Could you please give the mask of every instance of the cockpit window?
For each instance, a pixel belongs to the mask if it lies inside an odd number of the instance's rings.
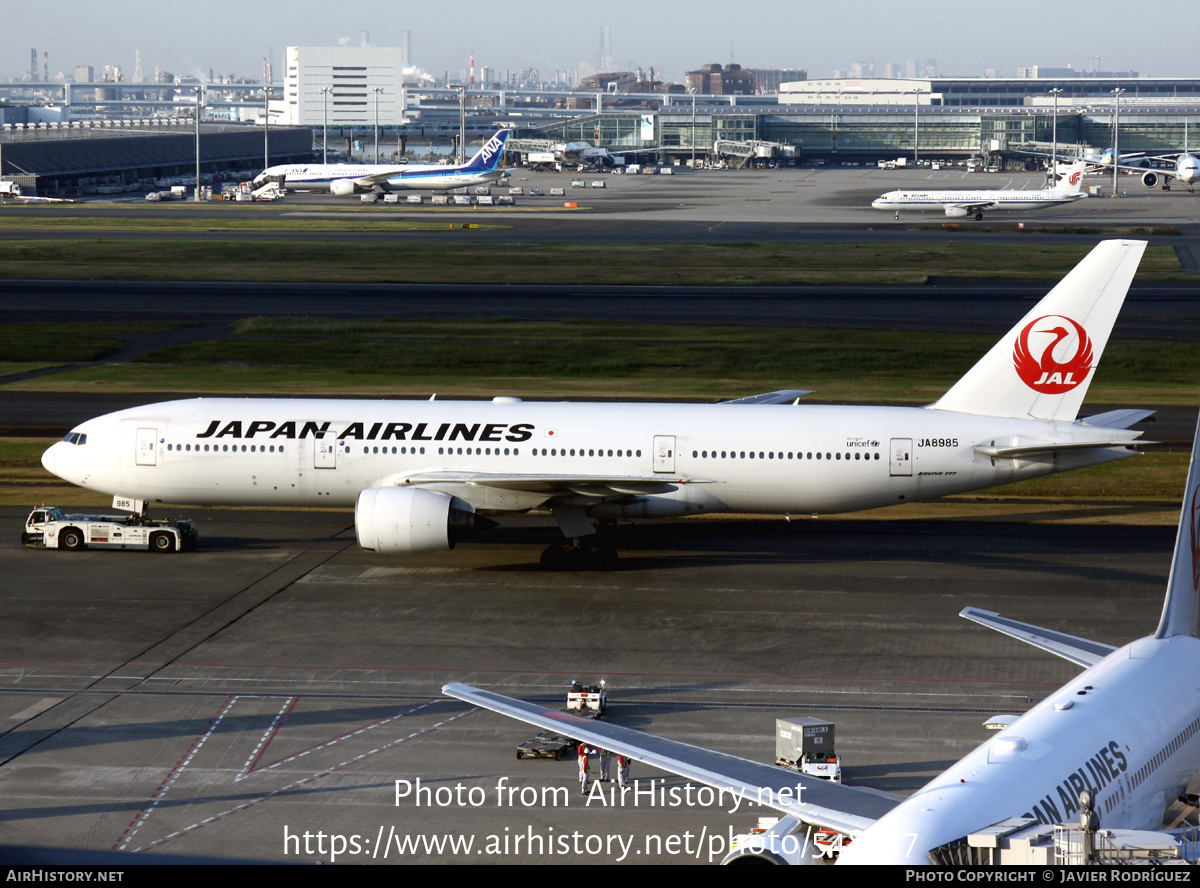
[[[85,445],[87,441],[87,437],[86,433],[72,432],[65,436],[62,440],[73,445],[78,446]]]

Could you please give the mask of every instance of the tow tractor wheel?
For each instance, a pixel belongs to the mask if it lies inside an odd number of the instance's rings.
[[[150,542],[151,549],[156,552],[168,553],[174,551],[174,545],[170,534],[160,532],[151,535]]]
[[[69,527],[59,532],[59,547],[71,551],[77,551],[84,548],[84,540],[82,532],[75,527]]]

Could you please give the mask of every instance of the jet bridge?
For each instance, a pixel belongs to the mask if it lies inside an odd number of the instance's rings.
[[[720,159],[739,159],[733,163],[733,167],[739,169],[749,166],[776,165],[781,161],[793,161],[799,158],[799,152],[794,146],[783,143],[758,140],[739,141],[725,140],[714,141],[713,154]]]

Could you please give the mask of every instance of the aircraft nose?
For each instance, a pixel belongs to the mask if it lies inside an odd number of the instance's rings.
[[[41,458],[41,462],[44,468],[52,474],[58,475],[55,468],[57,460],[57,451],[62,442],[56,442],[44,452]]]

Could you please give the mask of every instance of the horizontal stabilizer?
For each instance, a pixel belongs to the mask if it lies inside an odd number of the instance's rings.
[[[1064,443],[1048,443],[1007,447],[977,446],[973,449],[979,454],[995,458],[1017,458],[1049,453],[1109,448],[1114,447],[1133,447],[1148,444],[1159,443],[1152,441],[1140,441],[1121,440],[1117,441],[1074,442]]]
[[[996,613],[969,607],[960,612],[960,616],[1056,655],[1084,668],[1093,666],[1115,651],[1115,647],[1046,629],[1000,616]]]
[[[785,404],[792,403],[802,397],[812,393],[812,390],[798,390],[786,389],[767,393],[719,402],[721,404],[752,404],[756,405]]]
[[[848,834],[863,830],[903,801],[901,796],[829,782],[775,766],[667,739],[456,683],[446,685],[442,692],[450,696],[633,759],[707,786],[725,791],[727,797],[758,803],[809,824]],[[802,787],[797,800],[797,786]]]
[[[1157,411],[1132,408],[1126,408],[1095,415],[1081,419],[1081,424],[1102,428],[1126,429],[1135,424],[1140,422],[1153,415]]]

